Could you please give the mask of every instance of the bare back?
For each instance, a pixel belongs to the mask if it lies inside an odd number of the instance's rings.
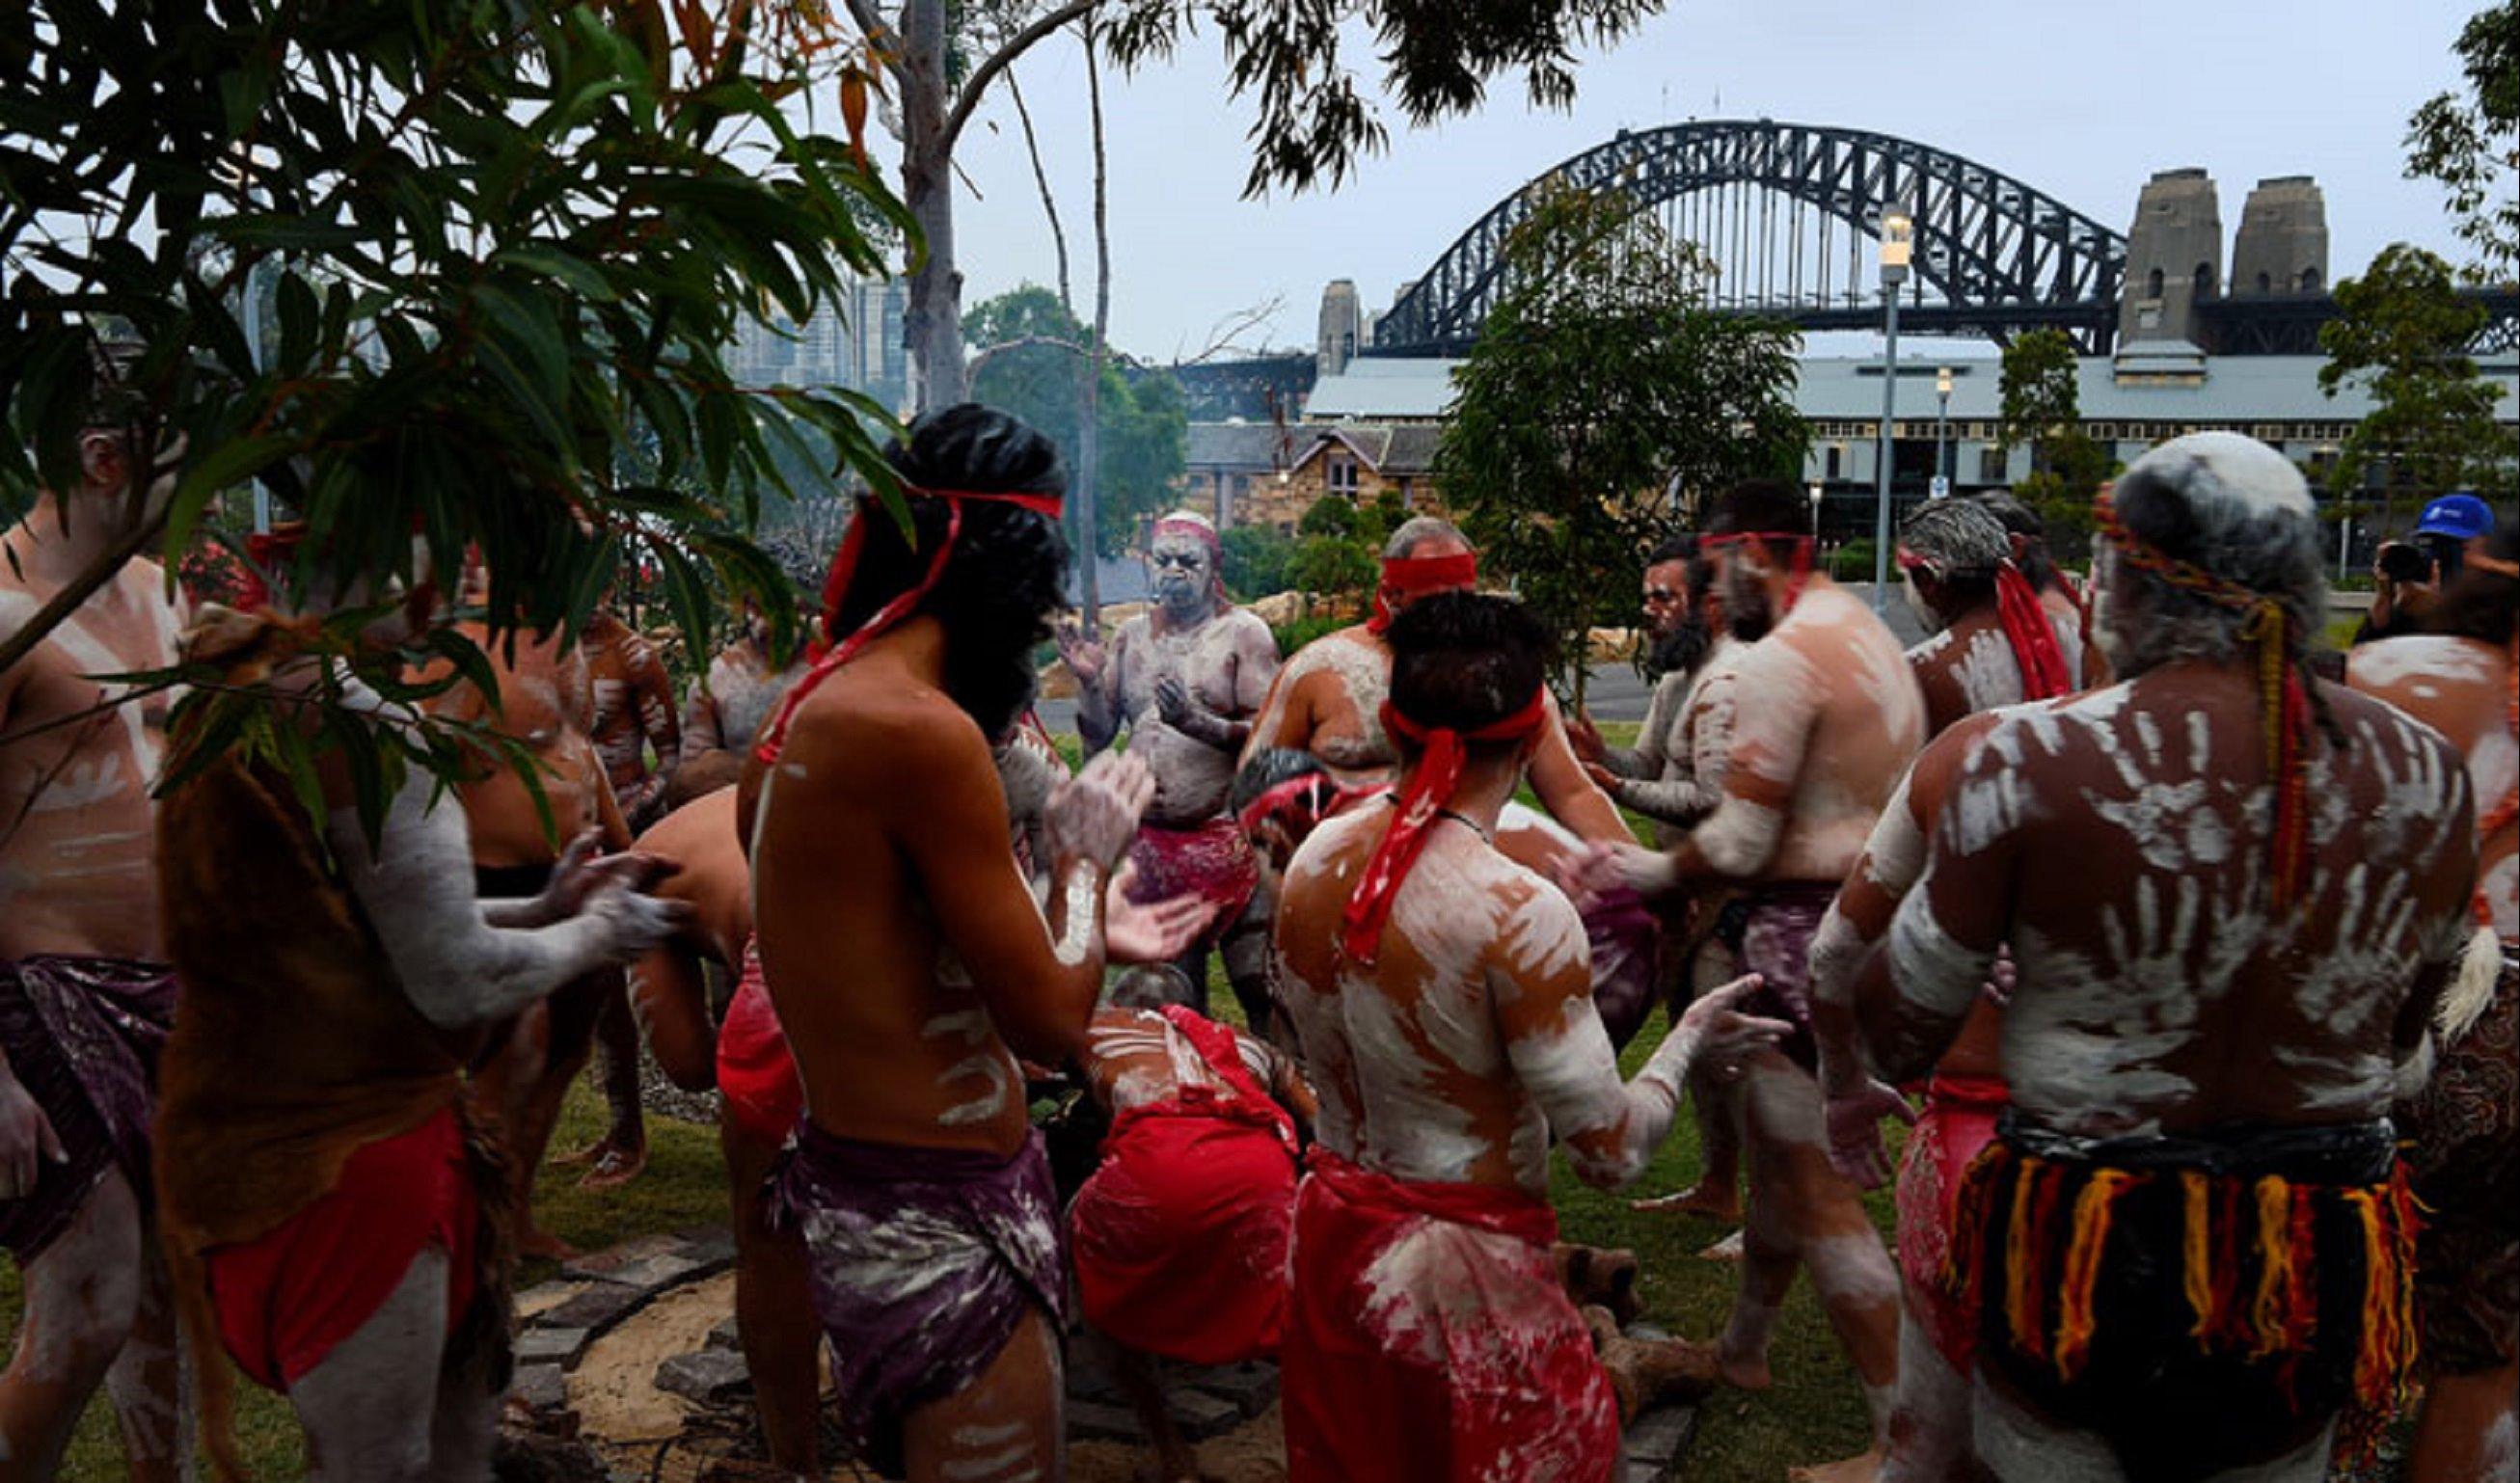
[[[1108,1007],[1097,1011],[1088,1028],[1083,1067],[1095,1099],[1109,1111],[1116,1112],[1162,1103],[1189,1088],[1228,1091],[1195,1045],[1158,1011]],[[1289,1068],[1276,1051],[1250,1036],[1230,1031],[1243,1067],[1262,1088],[1279,1089],[1288,1080]]]
[[[2477,639],[2443,636],[2410,636],[2378,641],[2356,648],[2349,656],[2349,685],[2393,705],[2441,732],[2465,757],[2481,822],[2520,788],[2520,738],[2514,738],[2510,717],[2514,663],[2508,651]],[[2478,892],[2491,912],[2497,934],[2506,941],[2520,939],[2520,820],[2503,817],[2495,831],[2479,839]]]
[[[2389,1108],[2396,1059],[2417,1042],[2441,974],[2463,937],[2471,811],[2465,773],[2443,740],[2387,706],[2334,688],[2323,689],[2347,745],[2315,742],[2308,783],[2312,862],[2300,902],[2278,916],[2267,895],[2272,811],[2253,673],[2181,663],[2061,705],[2008,711],[1969,758],[1934,830],[1927,873],[1893,923],[1890,951],[1902,999],[1921,997],[1957,1016],[1974,998],[1998,944],[2009,945],[2019,978],[2003,1027],[2002,1070],[2024,1114],[2054,1131],[2101,1138],[2245,1124],[2323,1124],[2376,1118]]]
[[[448,718],[479,721],[523,743],[534,759],[557,834],[546,833],[530,788],[502,758],[486,756],[478,776],[456,789],[470,823],[475,865],[491,869],[551,864],[569,837],[589,828],[604,827],[615,848],[627,843],[626,829],[615,831],[607,816],[609,797],[603,761],[593,740],[595,712],[590,672],[584,657],[556,639],[516,635],[512,656],[505,637],[495,640],[473,624],[461,630],[483,649],[498,680],[497,709],[469,684],[459,684],[431,707]]]
[[[153,854],[155,809],[149,793],[158,774],[175,692],[160,692],[119,706],[97,708],[124,687],[99,683],[94,676],[163,668],[172,664],[181,612],[164,595],[162,573],[156,563],[136,559],[0,679],[0,962],[41,953],[157,958],[161,952]],[[18,630],[54,595],[0,563],[0,635]]]
[[[1924,706],[1902,650],[1881,620],[1839,587],[1817,579],[1781,623],[1740,653],[1733,667],[1732,746],[1724,770],[1725,798],[1685,848],[1702,859],[1706,873],[1738,879],[1832,883],[1842,879],[1860,857],[1869,831],[1925,738]]]
[[[2026,697],[2020,664],[1995,607],[1988,604],[1909,650],[1906,655],[1918,683],[1927,713],[1927,736],[1937,736],[1965,716],[2022,702]],[[2043,606],[2043,610],[2064,660],[2069,688],[2080,688],[2081,647],[2079,632]]]
[[[1298,651],[1279,671],[1253,728],[1247,753],[1271,747],[1310,750],[1345,785],[1381,782],[1397,764],[1397,756],[1381,725],[1378,711],[1388,697],[1391,652],[1380,637],[1360,624],[1328,634]]]

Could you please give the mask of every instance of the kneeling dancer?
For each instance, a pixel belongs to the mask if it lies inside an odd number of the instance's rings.
[[[210,763],[163,800],[158,833],[168,944],[181,985],[177,1021],[162,1056],[157,1183],[169,1270],[200,1371],[204,1438],[225,1476],[240,1474],[230,1420],[229,1357],[254,1380],[286,1393],[305,1430],[317,1477],[484,1477],[507,1360],[509,1258],[502,1174],[463,1122],[464,1075],[490,1026],[581,975],[627,962],[670,933],[680,914],[633,888],[657,864],[633,856],[593,864],[591,836],[574,844],[540,897],[493,902],[476,898],[466,814],[415,767],[371,839],[338,750],[318,752],[326,817],[312,818],[286,776],[239,748]],[[301,622],[326,604],[291,619],[229,617],[202,630],[186,656],[238,674],[272,672],[277,725],[301,725],[319,704],[370,711],[379,725],[418,725],[418,717],[292,651]]]
[[[1297,1204],[1294,1289],[1282,1375],[1291,1479],[1606,1480],[1620,1459],[1616,1399],[1586,1325],[1559,1285],[1551,1251],[1557,1222],[1546,1201],[1548,1149],[1554,1135],[1586,1182],[1609,1187],[1633,1181],[1671,1125],[1690,1060],[1704,1048],[1729,1057],[1777,1039],[1786,1027],[1733,1012],[1743,982],[1693,1004],[1632,1082],[1624,1084],[1593,999],[1585,928],[1563,894],[1489,842],[1546,723],[1546,634],[1516,603],[1462,594],[1422,599],[1391,625],[1391,695],[1378,719],[1403,751],[1397,790],[1321,824],[1291,860],[1275,927],[1286,1004],[1321,1101],[1319,1138]]]
[[[872,1462],[914,1479],[968,1483],[1058,1474],[1062,1451],[1059,1326],[1065,1316],[1062,1232],[1043,1144],[1028,1120],[1017,1057],[1062,1065],[1079,1054],[1102,977],[1104,885],[1153,789],[1143,762],[1104,756],[1052,791],[1043,809],[1053,884],[1046,921],[1009,843],[1009,808],[987,739],[1007,733],[1032,694],[1031,649],[1049,637],[1067,557],[1056,520],[1064,482],[1054,444],[1007,415],[967,404],[923,416],[887,454],[905,484],[914,531],[881,515],[853,520],[826,590],[837,646],[792,689],[758,742],[738,818],[751,821],[755,941],[769,993],[805,1092],[805,1112],[775,1184],[781,1218],[803,1231],[817,1314],[832,1344],[843,1429]]]
[[[1918,1075],[1955,1041],[2002,947],[2018,967],[2002,1029],[2001,1072],[2013,1097],[1995,1143],[1964,1175],[1945,1280],[1982,1298],[1972,1408],[1977,1457],[2002,1480],[2314,1479],[2325,1475],[2341,1413],[2369,1429],[2398,1403],[2412,1355],[2413,1209],[2387,1116],[2395,1088],[2423,1079],[2432,1002],[2465,940],[2475,857],[2471,788],[2459,756],[2440,736],[2387,706],[2308,677],[2303,660],[2324,611],[2320,527],[2298,471],[2271,449],[2231,433],[2178,438],[2138,461],[2098,508],[2097,636],[2121,684],[2064,703],[2004,712],[1965,761],[1931,835],[1927,864],[1857,994],[1872,1066],[1894,1080]]]

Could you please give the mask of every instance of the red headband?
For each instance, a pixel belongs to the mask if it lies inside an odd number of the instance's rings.
[[[1377,635],[1387,630],[1395,615],[1389,610],[1385,593],[1398,593],[1414,597],[1433,592],[1473,588],[1477,580],[1477,553],[1463,552],[1453,556],[1426,558],[1386,558],[1381,563],[1381,579],[1375,595],[1372,615],[1366,627]]]
[[[1246,835],[1251,833],[1295,798],[1309,797],[1299,825],[1288,821],[1298,833],[1306,832],[1326,819],[1333,817],[1377,789],[1344,786],[1328,772],[1308,774],[1280,783],[1260,793],[1238,814],[1238,822]]]
[[[919,582],[899,595],[818,658],[811,669],[790,688],[774,719],[764,728],[754,753],[764,764],[776,761],[796,709],[822,682],[908,615],[940,579],[959,538],[966,501],[1009,503],[1057,520],[1064,510],[1060,495],[1026,491],[981,491],[933,489],[904,484],[905,495],[943,500],[948,508],[947,527]],[[844,535],[823,589],[825,635],[832,634],[862,553],[867,511],[862,497]]]
[[[1385,731],[1420,745],[1424,749],[1398,799],[1394,816],[1343,912],[1342,949],[1352,961],[1369,966],[1376,961],[1380,936],[1393,909],[1398,890],[1425,846],[1428,830],[1455,793],[1466,759],[1467,743],[1519,741],[1538,733],[1549,717],[1547,692],[1542,688],[1520,709],[1489,725],[1466,732],[1418,725],[1386,699],[1379,711]]]
[[[2072,689],[2070,674],[2044,605],[2016,564],[2008,559],[1999,566],[1996,581],[2000,618],[2021,672],[2025,700],[2042,700],[2065,695]]]

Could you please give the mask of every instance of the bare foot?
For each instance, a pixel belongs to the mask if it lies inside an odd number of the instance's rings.
[[[1640,1213],[1670,1214],[1701,1216],[1729,1223],[1741,1219],[1742,1207],[1737,1189],[1730,1186],[1711,1186],[1702,1182],[1684,1191],[1662,1196],[1632,1201],[1631,1209]]]
[[[1790,1483],[1873,1483],[1879,1472],[1882,1458],[1877,1448],[1857,1457],[1832,1463],[1790,1468],[1787,1475]]]
[[[1701,1250],[1698,1254],[1700,1260],[1728,1263],[1737,1263],[1743,1259],[1743,1232],[1735,1231],[1731,1235]]]
[[[578,1188],[587,1191],[598,1191],[618,1188],[636,1178],[648,1166],[645,1146],[630,1148],[599,1145],[599,1149],[590,1161],[589,1171],[581,1178]]]
[[[1773,1378],[1768,1360],[1764,1353],[1754,1356],[1735,1356],[1727,1346],[1719,1345],[1717,1351],[1717,1371],[1725,1382],[1734,1388],[1749,1391],[1764,1391],[1772,1386]]]
[[[558,1236],[537,1227],[520,1233],[518,1242],[518,1253],[522,1257],[566,1261],[573,1260],[581,1254],[574,1246]]]
[[[1627,1337],[1608,1309],[1590,1305],[1581,1311],[1602,1366],[1611,1380],[1623,1424],[1633,1421],[1638,1415],[1667,1402],[1696,1400],[1713,1387],[1719,1376],[1713,1347],[1676,1338],[1642,1340]]]

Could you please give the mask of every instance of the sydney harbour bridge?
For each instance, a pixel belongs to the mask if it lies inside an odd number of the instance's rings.
[[[1901,324],[1911,334],[1981,336],[2000,344],[2035,328],[2063,330],[2084,354],[2108,354],[2128,321],[2126,293],[2161,293],[2158,263],[2131,287],[2129,235],[2015,176],[1935,147],[1878,132],[1762,119],[1704,120],[1627,132],[1566,160],[1489,208],[1405,288],[1354,350],[1375,356],[1459,356],[1470,346],[1504,287],[1507,241],[1552,189],[1573,189],[1624,198],[1637,225],[1693,245],[1712,268],[1709,307],[1784,319],[1807,331],[1873,329],[1882,319],[1875,264],[1883,215],[1904,210],[1913,225],[1913,270],[1901,296]],[[2219,240],[2208,263],[2179,263],[2176,276],[2186,295],[2182,333],[2217,354],[2318,354],[2317,329],[2338,312],[2325,288],[2323,216],[2317,227],[2318,268],[2307,274],[2221,278]],[[1186,376],[1194,401],[1238,401],[1310,385],[1309,355],[1192,367]],[[2471,291],[2492,316],[2481,348],[2507,347],[2520,336],[2520,291]]]

